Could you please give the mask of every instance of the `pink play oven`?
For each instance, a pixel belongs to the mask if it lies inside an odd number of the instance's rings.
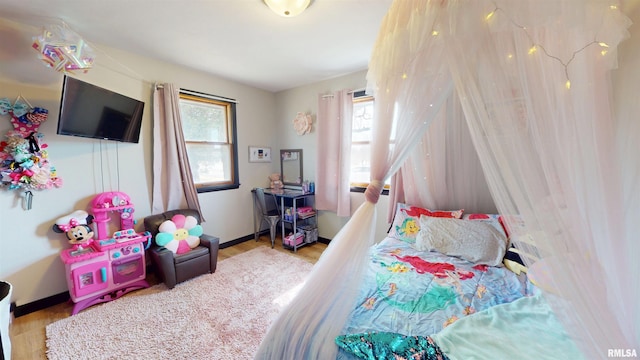
[[[136,233],[133,227],[133,205],[126,194],[119,192],[110,192],[97,195],[92,201],[96,239],[91,246],[77,250],[69,249],[63,251],[60,256],[65,265],[70,296],[75,305],[71,314],[75,314],[85,308],[98,303],[114,300],[131,291],[149,286],[145,279],[146,275],[146,268],[144,251],[150,240],[150,235],[146,233]],[[113,213],[120,217],[120,230],[109,235],[109,223]]]

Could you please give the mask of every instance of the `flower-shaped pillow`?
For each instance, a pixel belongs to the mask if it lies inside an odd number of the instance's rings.
[[[200,237],[203,233],[202,226],[198,224],[197,219],[192,216],[186,216],[179,214],[173,216],[171,220],[167,220],[159,226],[159,232],[155,237],[155,241],[158,246],[162,246],[176,254],[183,254],[188,252],[200,244]]]

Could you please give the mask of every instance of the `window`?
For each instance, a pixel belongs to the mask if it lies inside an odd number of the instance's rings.
[[[351,145],[351,159],[350,184],[353,191],[364,191],[368,185],[370,180],[370,154],[371,150],[372,126],[374,110],[374,97],[366,95],[364,91],[360,91],[353,94],[352,142]],[[385,194],[389,187],[389,179],[385,185]]]
[[[236,135],[236,105],[234,100],[204,94],[180,89],[180,110],[184,137],[193,178],[199,193],[203,192],[239,188]]]

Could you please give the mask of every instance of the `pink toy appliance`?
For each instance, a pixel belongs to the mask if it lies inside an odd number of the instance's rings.
[[[138,289],[150,287],[146,280],[146,268],[144,252],[151,239],[150,233],[136,233],[133,227],[136,223],[133,219],[134,208],[128,196],[121,192],[106,192],[97,195],[92,202],[93,224],[95,228],[96,239],[86,247],[76,247],[62,251],[60,256],[65,265],[67,279],[71,300],[75,303],[72,315],[92,305],[117,299],[127,293]],[[118,226],[112,222],[114,217],[119,218],[119,231],[111,232],[110,227]]]

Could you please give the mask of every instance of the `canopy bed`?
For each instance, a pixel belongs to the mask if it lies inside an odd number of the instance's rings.
[[[590,0],[543,1],[477,0],[395,0],[382,24],[369,66],[367,91],[375,96],[375,116],[372,141],[371,182],[365,193],[366,200],[330,243],[298,295],[272,325],[255,358],[260,359],[330,359],[343,356],[338,345],[354,346],[352,335],[370,345],[380,336],[393,336],[396,343],[434,345],[450,358],[466,358],[455,348],[473,348],[469,341],[457,347],[464,335],[486,340],[484,354],[509,353],[504,342],[487,341],[486,334],[526,334],[526,328],[505,328],[470,332],[472,322],[509,322],[504,315],[533,320],[529,330],[542,323],[554,324],[552,337],[536,339],[520,338],[515,350],[532,355],[547,343],[560,342],[567,353],[589,358],[604,358],[612,351],[640,351],[640,312],[636,304],[640,298],[639,263],[632,258],[639,253],[637,213],[640,209],[639,152],[633,146],[640,136],[634,117],[613,114],[610,72],[617,67],[617,46],[628,37],[629,20],[612,1]],[[478,212],[477,198],[490,194],[509,240],[521,253],[524,264],[550,276],[531,287],[529,278],[511,288],[518,292],[497,296],[496,300],[446,327],[441,323],[430,329],[410,328],[419,322],[402,322],[402,326],[389,326],[379,319],[369,322],[353,312],[361,306],[368,282],[388,292],[390,284],[371,272],[371,258],[384,263],[397,256],[416,256],[429,263],[455,263],[461,255],[437,259],[437,251],[418,250],[393,236],[394,227],[385,239],[375,239],[376,205],[385,179],[391,177],[391,204],[410,204],[425,209],[464,209],[463,213]],[[451,145],[443,144],[442,125],[468,128],[470,142],[459,145],[473,148],[481,168],[480,176],[465,183],[441,165],[456,160]],[[521,278],[494,262],[487,268],[504,280]],[[423,214],[416,220],[428,229],[436,222]],[[391,206],[387,220],[396,219],[399,206]],[[470,292],[462,290],[451,299],[455,303]],[[472,185],[485,179],[488,191]],[[473,268],[464,270],[479,277]]]

